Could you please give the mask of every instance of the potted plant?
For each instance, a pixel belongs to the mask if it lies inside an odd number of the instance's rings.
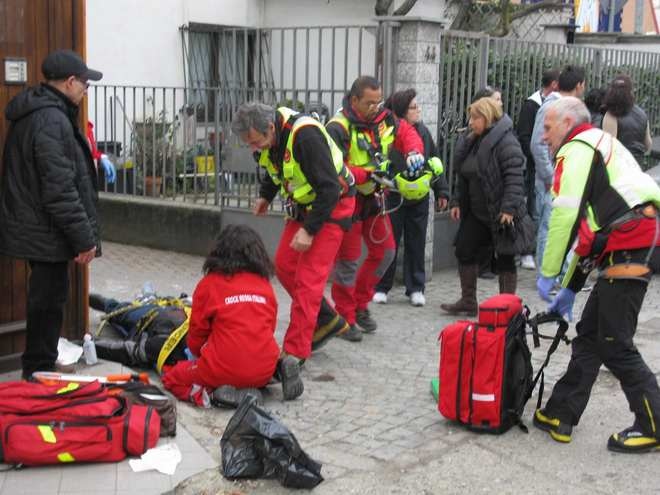
[[[144,194],[148,196],[160,196],[163,190],[163,175],[171,168],[170,164],[175,158],[175,149],[173,143],[173,139],[176,128],[176,123],[167,120],[164,109],[156,117],[150,116],[141,121],[134,122],[132,132],[132,150],[133,162],[136,166],[139,185],[144,181]]]

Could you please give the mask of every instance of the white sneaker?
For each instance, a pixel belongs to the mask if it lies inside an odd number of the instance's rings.
[[[425,297],[423,293],[421,292],[413,292],[410,296],[410,301],[413,306],[424,306],[425,304]]]
[[[521,266],[523,269],[532,270],[536,270],[536,266],[533,255],[523,255],[521,258]]]
[[[372,302],[379,304],[387,304],[387,293],[381,292],[375,292],[372,298]]]

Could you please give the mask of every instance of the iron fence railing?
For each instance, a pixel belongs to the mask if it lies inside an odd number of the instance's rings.
[[[357,74],[374,72],[392,87],[395,51],[392,31],[397,27],[390,25],[385,29],[365,26],[270,29],[218,29],[203,33],[205,42],[186,39],[184,54],[187,58],[189,87],[93,86],[89,89],[89,119],[94,123],[99,146],[118,166],[117,184],[103,184],[104,191],[126,194],[163,197],[170,200],[246,208],[258,192],[258,175],[252,154],[230,132],[231,119],[237,106],[245,100],[260,99],[274,105],[284,104],[305,111],[316,110],[324,121],[341,105],[341,99]],[[660,135],[660,54],[494,38],[478,33],[443,31],[440,37],[437,134],[439,154],[446,165],[453,185],[453,153],[458,131],[466,126],[466,110],[475,92],[487,84],[501,88],[506,111],[515,121],[525,99],[539,87],[543,69],[574,63],[587,67],[587,88],[606,85],[617,72],[627,72],[635,81],[637,102],[648,114],[653,135]],[[206,63],[212,67],[204,72],[200,67]],[[204,54],[193,53],[203,49],[212,50]]]
[[[486,84],[501,89],[506,113],[516,122],[523,103],[527,97],[539,88],[543,71],[553,67],[561,68],[569,64],[584,66],[587,76],[586,89],[605,86],[619,73],[626,73],[634,80],[637,102],[648,114],[652,135],[660,134],[660,54],[572,45],[524,41],[512,39],[494,38],[478,33],[447,31],[441,34],[438,92],[439,96],[438,117],[438,147],[441,157],[448,167],[450,177],[453,178],[453,154],[458,131],[464,129],[467,123],[466,110],[474,94]]]

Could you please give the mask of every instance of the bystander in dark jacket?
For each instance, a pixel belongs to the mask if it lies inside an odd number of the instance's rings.
[[[79,253],[99,246],[99,232],[96,208],[98,194],[97,175],[87,140],[78,127],[78,107],[59,91],[47,83],[21,93],[8,104],[4,114],[11,123],[7,137],[3,159],[2,197],[0,203],[0,252],[11,257],[41,261],[54,262],[71,260]]]
[[[493,245],[496,257],[500,292],[515,293],[517,277],[514,255],[529,252],[534,242],[534,227],[526,207],[523,178],[525,159],[517,139],[513,133],[512,121],[503,111],[494,99],[486,97],[475,101],[469,108],[471,133],[466,137],[464,143],[455,151],[454,168],[459,177],[450,206],[451,219],[461,220],[456,239],[456,255],[458,259],[462,296],[455,304],[441,304],[442,309],[452,314],[462,314],[475,315],[477,310],[476,283],[478,270],[477,259],[479,248],[484,245]]]
[[[613,80],[608,89],[604,99],[605,114],[602,121],[602,129],[618,139],[631,153],[641,165],[645,153],[650,150],[652,143],[648,118],[644,110],[635,104],[633,92],[633,83],[630,77],[626,75],[619,75]]]
[[[604,88],[599,87],[597,88],[593,88],[586,93],[584,97],[584,102],[590,112],[591,120],[590,118],[591,124],[597,127],[601,127],[602,125],[603,115],[605,111],[603,102],[606,92]]]
[[[48,55],[41,66],[46,83],[25,90],[12,99],[7,106],[5,114],[10,123],[3,153],[3,168],[0,187],[0,254],[27,260],[31,269],[28,285],[25,351],[22,356],[23,377],[28,378],[35,370],[52,371],[55,367],[59,334],[63,320],[63,310],[68,291],[68,261],[73,260],[81,264],[87,264],[100,254],[98,223],[96,209],[98,178],[88,142],[78,126],[78,108],[86,94],[89,80],[99,80],[103,76],[100,72],[89,69],[79,55],[69,50],[59,50]]]

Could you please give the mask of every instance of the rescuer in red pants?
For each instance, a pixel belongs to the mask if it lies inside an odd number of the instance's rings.
[[[343,155],[323,126],[313,118],[284,107],[275,109],[260,103],[247,103],[238,108],[232,126],[233,131],[254,150],[259,152],[259,165],[267,171],[262,179],[259,196],[252,211],[257,215],[264,215],[279,190],[287,208],[286,224],[275,257],[276,271],[278,278],[292,299],[289,325],[284,339],[283,350],[286,355],[295,357],[300,362],[311,356],[313,336],[323,297],[323,291],[345,232],[349,228],[355,205],[354,178],[343,162]]]
[[[332,294],[337,310],[350,324],[350,329],[340,336],[351,341],[362,341],[362,332],[374,332],[378,325],[369,314],[368,305],[373,295],[375,286],[392,262],[395,254],[395,243],[389,216],[380,215],[382,198],[377,195],[376,185],[370,178],[372,172],[379,167],[381,161],[387,158],[392,147],[405,155],[408,168],[423,165],[423,142],[414,128],[405,120],[397,120],[389,110],[382,108],[382,90],[378,80],[370,76],[362,76],[355,80],[348,94],[344,97],[343,108],[327,123],[327,130],[342,151],[346,164],[355,177],[358,192],[353,226],[340,247],[335,267]],[[363,239],[368,249],[366,258],[358,271],[358,263]]]

